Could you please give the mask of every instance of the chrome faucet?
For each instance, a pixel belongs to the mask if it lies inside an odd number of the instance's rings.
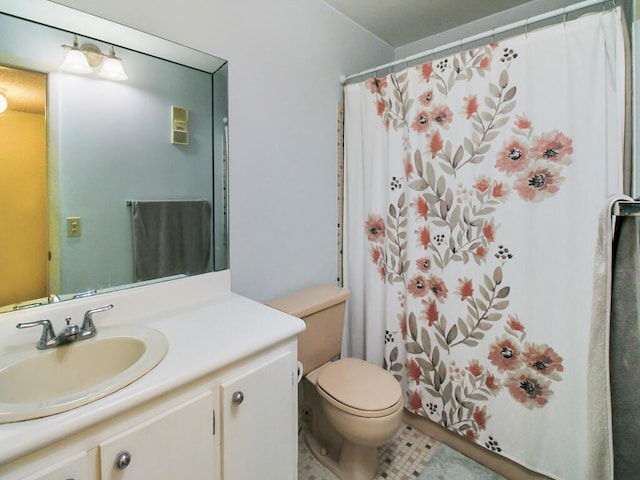
[[[80,339],[87,339],[92,337],[97,334],[97,330],[93,322],[92,316],[97,313],[103,312],[109,310],[113,308],[113,304],[110,304],[95,308],[89,310],[85,312],[82,325],[80,331]]]
[[[28,322],[17,323],[16,328],[20,329],[41,326],[43,327],[42,334],[37,346],[40,350],[52,348],[77,341],[89,339],[97,335],[97,330],[92,319],[93,314],[109,310],[113,307],[112,303],[101,307],[90,309],[85,313],[82,326],[74,325],[70,325],[71,318],[65,318],[66,326],[62,333],[56,335],[50,320],[46,319]]]

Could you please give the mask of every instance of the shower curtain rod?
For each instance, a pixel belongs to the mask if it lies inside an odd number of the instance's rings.
[[[342,86],[351,80],[372,73],[390,68],[439,53],[457,47],[490,37],[545,20],[563,15],[579,10],[585,9],[598,4],[606,4],[609,0],[587,0],[570,5],[541,14],[478,34],[463,38],[460,40],[452,42],[385,64],[353,74],[347,76],[343,75],[339,75],[339,81]],[[613,5],[615,5],[615,0],[613,0]]]

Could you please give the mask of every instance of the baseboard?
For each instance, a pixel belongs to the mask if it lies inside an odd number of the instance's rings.
[[[417,429],[426,435],[440,442],[445,444],[482,465],[496,472],[510,480],[552,480],[551,478],[541,474],[532,471],[515,462],[488,450],[479,445],[475,444],[455,433],[430,420],[412,413],[405,409],[404,414],[403,421],[407,424]]]

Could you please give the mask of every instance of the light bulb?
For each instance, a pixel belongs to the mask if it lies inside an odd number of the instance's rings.
[[[80,50],[74,49],[70,49],[67,53],[65,60],[63,64],[60,68],[62,70],[70,73],[85,74],[91,73],[91,69],[84,54]]]
[[[77,36],[74,36],[73,48],[63,45],[63,48],[68,49],[64,62],[60,67],[61,70],[71,73],[82,74],[87,74],[93,72],[84,53],[80,49],[78,43]]]
[[[8,102],[4,93],[2,92],[0,92],[0,113],[2,113],[7,110],[8,106]]]
[[[111,80],[122,81],[129,79],[123,68],[121,63],[119,59],[108,57],[104,62],[103,66],[100,72],[100,76]]]

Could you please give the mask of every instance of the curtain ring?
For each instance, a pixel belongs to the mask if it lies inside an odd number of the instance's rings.
[[[527,38],[528,40],[529,24],[529,17],[527,17],[525,21],[525,38]]]
[[[563,24],[566,29],[567,15],[567,6],[566,4],[563,8]]]

